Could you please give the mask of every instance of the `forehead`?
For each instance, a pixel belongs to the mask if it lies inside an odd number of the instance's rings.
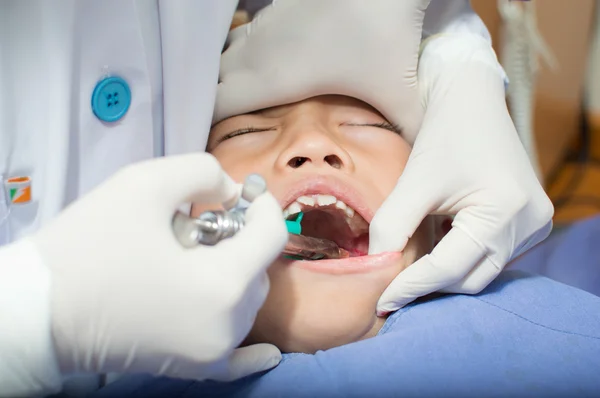
[[[302,107],[307,107],[312,106],[327,110],[333,110],[337,109],[342,110],[346,109],[351,110],[361,110],[379,113],[372,107],[366,103],[352,97],[337,95],[324,95],[313,97],[294,103],[269,108],[253,112],[253,114],[258,114],[269,117],[275,117],[287,113],[292,110]]]
[[[341,113],[348,112],[373,115],[383,119],[383,117],[375,108],[364,102],[348,96],[334,95],[323,95],[309,98],[294,103],[277,106],[237,115],[231,117],[218,123],[212,127],[227,125],[233,122],[242,120],[241,116],[257,116],[263,118],[280,118],[301,111],[311,112],[312,111],[318,111],[324,113],[330,113],[337,112]]]

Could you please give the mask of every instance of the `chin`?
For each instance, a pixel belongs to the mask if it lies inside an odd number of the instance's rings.
[[[313,353],[358,341],[375,335],[385,320],[376,316],[376,304],[383,291],[404,266],[397,263],[395,267],[385,267],[374,272],[354,274],[334,275],[317,273],[282,262],[276,262],[268,271],[271,283],[271,288],[265,303],[259,312],[253,328],[247,339],[245,344],[270,343],[275,345],[283,352],[294,352]]]
[[[266,342],[276,345],[283,353],[307,353],[311,354],[321,350],[326,350],[348,344],[374,336],[382,325],[381,318],[377,318],[372,308],[353,309],[349,306],[344,310],[334,310],[305,313],[304,311],[299,311],[295,314],[288,314],[284,316],[272,313],[270,307],[265,307],[258,316],[255,325],[246,342],[248,344]]]
[[[295,330],[304,331],[296,336],[289,336],[292,337],[289,341],[282,341],[280,350],[287,353],[294,352],[313,354],[319,351],[326,350],[341,346],[372,337],[376,334],[377,317],[373,315],[367,320],[361,319],[354,322],[345,319],[336,324],[322,325],[318,327],[308,324]]]

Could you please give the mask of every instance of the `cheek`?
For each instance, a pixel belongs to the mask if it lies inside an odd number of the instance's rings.
[[[218,147],[217,149],[211,152],[211,153],[219,162],[224,171],[232,177],[235,181],[240,182],[246,177],[255,166],[256,160],[251,158],[240,158],[241,153],[238,151],[227,151],[226,148],[222,148]]]
[[[226,145],[221,145],[211,152],[219,162],[224,171],[236,182],[242,183],[249,174],[259,173],[266,179],[268,187],[272,185],[271,169],[270,165],[272,164],[271,160],[266,156],[260,156],[248,155],[241,151],[227,150]],[[202,211],[220,209],[222,208],[220,204],[203,204],[195,203],[192,208],[192,216],[198,216]]]
[[[392,192],[404,170],[410,154],[410,147],[401,137],[391,134],[386,139],[371,143],[362,147],[355,147],[353,151],[357,173],[360,173],[360,180],[372,183],[372,191],[378,192],[379,202],[375,204],[378,208],[386,197]]]
[[[382,189],[386,189],[384,193],[387,196],[392,191],[403,172],[408,160],[410,153],[410,146],[402,139],[398,135],[390,139],[381,145],[381,149],[377,152],[373,151],[372,154],[377,154],[377,161],[373,163],[376,164],[379,170],[381,176],[381,183]]]
[[[305,352],[312,353],[318,350],[323,350],[357,341],[371,333],[377,319],[375,312],[377,301],[383,291],[404,266],[403,260],[396,265],[367,274],[343,275],[334,276],[315,273],[297,267],[276,263],[269,271],[271,287],[266,303],[259,313],[255,326],[250,336],[253,343],[268,342],[275,344],[284,352]]]
[[[261,174],[266,180],[270,190],[277,188],[278,182],[274,177],[277,154],[277,150],[270,148],[263,148],[260,150],[249,150],[237,148],[232,145],[230,146],[222,145],[210,153],[220,162],[224,171],[230,175],[236,182],[242,182],[249,174],[256,173]]]

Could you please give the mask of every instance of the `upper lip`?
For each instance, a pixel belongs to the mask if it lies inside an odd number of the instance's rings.
[[[326,195],[332,195],[345,203],[352,208],[370,224],[374,214],[373,210],[365,203],[361,194],[350,184],[336,177],[320,175],[301,178],[292,185],[279,200],[282,209],[286,208],[299,197],[305,195],[313,195],[317,194]]]

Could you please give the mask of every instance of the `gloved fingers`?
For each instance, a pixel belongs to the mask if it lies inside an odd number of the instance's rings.
[[[226,210],[230,210],[232,209],[239,204],[240,199],[243,188],[243,184],[237,182],[236,187],[236,194],[232,197],[222,202],[223,208]]]
[[[228,370],[223,374],[211,377],[211,379],[222,381],[232,381],[252,374],[270,369],[278,365],[281,360],[281,352],[276,346],[269,344],[257,344],[235,349],[227,361]]]
[[[416,299],[454,284],[463,278],[485,256],[485,249],[475,242],[472,238],[459,228],[454,227],[438,244],[430,254],[423,257],[399,274],[386,289],[380,298],[377,307],[378,314],[394,311],[402,307]]]
[[[171,208],[175,208],[183,203],[190,202],[215,203],[227,202],[239,195],[239,189],[231,177],[225,173],[215,157],[207,153],[200,153],[156,159],[138,166],[147,168],[133,177],[139,179],[145,177],[150,190],[146,193],[160,199]]]
[[[553,226],[552,216],[551,214],[549,220],[540,228],[535,232],[527,239],[522,242],[515,250],[511,258],[511,260],[519,256],[543,241],[549,236],[552,230]]]
[[[470,272],[459,281],[440,290],[445,293],[476,294],[480,292],[492,282],[498,275],[501,271],[489,258],[484,257]]]
[[[248,296],[248,308],[252,308],[256,310],[256,312],[247,311],[247,315],[246,324],[253,325],[256,320],[256,314],[258,311],[264,304],[270,289],[270,279],[267,273],[263,272],[257,276],[257,279],[251,288],[254,288],[254,294]]]
[[[287,242],[287,232],[280,205],[270,192],[266,192],[257,197],[250,205],[246,212],[244,228],[231,238],[220,242],[213,248],[221,252],[231,266],[236,268],[237,276],[241,277],[245,274],[251,278],[267,268],[279,255]]]
[[[432,211],[436,193],[431,190],[434,184],[423,183],[423,177],[415,173],[411,173],[408,167],[399,180],[395,188],[377,211],[370,224],[369,249],[370,255],[386,252],[399,251],[403,250],[408,240],[416,230],[424,218]]]
[[[255,277],[255,279],[250,282],[243,291],[245,293],[241,299],[244,304],[244,310],[240,312],[236,316],[240,325],[246,325],[248,331],[256,321],[257,313],[264,304],[269,292],[270,286],[270,280],[267,272],[262,272]]]

